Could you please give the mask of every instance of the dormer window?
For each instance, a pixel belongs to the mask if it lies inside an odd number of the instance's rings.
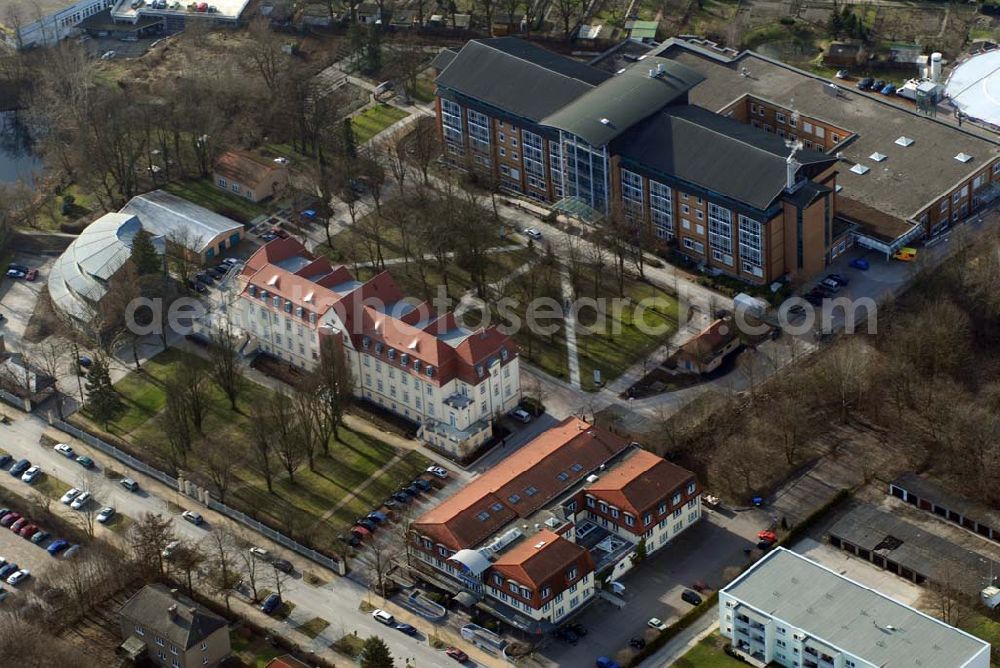
[[[484,370],[482,365],[477,365],[476,367],[476,371],[477,375],[479,378],[483,378],[484,374]]]
[[[397,351],[393,348],[389,348],[387,354],[388,359],[390,360],[394,360],[396,356]]]
[[[259,294],[260,299],[264,301],[266,301],[268,297],[268,294],[266,290],[261,290]]]
[[[309,319],[310,323],[315,324],[317,321],[317,314],[314,312],[310,312],[309,317]]]
[[[253,297],[257,297],[257,288],[256,286],[251,284],[248,289],[249,294]]]
[[[286,313],[291,313],[293,304],[290,300],[286,300],[284,305],[284,309]]]
[[[275,307],[280,307],[281,302],[281,298],[278,296],[273,296],[272,299],[272,305]]]
[[[421,360],[417,359],[413,359],[413,368],[414,370],[419,372],[421,367]]]
[[[500,356],[502,361],[507,361],[509,357],[509,353],[507,349],[505,348],[501,348],[500,352]]]
[[[382,342],[376,342],[375,345],[375,353],[377,354],[381,354],[383,349],[383,345]]]
[[[367,350],[369,348],[371,340],[369,336],[363,336],[362,341],[362,345],[363,349]]]
[[[425,372],[428,377],[433,377],[434,373],[434,367],[429,365],[426,368]]]
[[[302,306],[296,308],[296,316],[300,318],[304,316],[304,310]]]
[[[409,361],[409,355],[406,353],[402,353],[400,357],[400,361],[401,365],[405,366],[408,365]]]

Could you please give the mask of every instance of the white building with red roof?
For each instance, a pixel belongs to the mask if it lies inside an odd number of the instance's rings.
[[[321,337],[334,336],[340,341],[351,364],[357,395],[420,425],[420,438],[460,458],[473,451],[491,437],[493,419],[515,407],[520,399],[518,352],[514,342],[495,328],[468,329],[457,322],[453,314],[436,312],[429,303],[406,298],[387,271],[361,283],[345,266],[331,264],[327,258],[313,256],[297,239],[275,239],[253,254],[242,269],[231,321],[251,338],[248,349],[258,349],[295,366],[309,370],[319,363]]]

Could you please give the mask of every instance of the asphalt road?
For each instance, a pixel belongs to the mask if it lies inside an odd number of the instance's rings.
[[[170,490],[158,482],[133,472],[127,474],[140,482],[140,491],[133,494],[102,475],[105,464],[125,473],[127,469],[110,458],[70,438],[65,439],[78,453],[90,455],[98,465],[91,471],[87,471],[71,460],[38,442],[48,426],[42,419],[5,409],[14,419],[10,425],[0,425],[0,440],[15,459],[25,457],[41,467],[45,473],[73,486],[93,488],[97,505],[113,505],[119,512],[134,518],[146,512],[157,513],[174,518],[173,529],[178,538],[202,543],[215,527],[229,521]],[[287,621],[267,620],[247,606],[235,606],[240,613],[255,615],[257,621],[284,634],[300,624],[319,616],[331,623],[311,644],[301,634],[293,637],[295,643],[323,652],[344,633],[357,632],[359,636],[379,635],[385,639],[395,658],[414,658],[420,667],[447,668],[455,665],[454,661],[420,640],[389,629],[373,620],[370,614],[359,611],[359,604],[368,597],[368,588],[348,578],[340,578],[288,553],[240,526],[233,525],[234,531],[249,543],[265,546],[273,555],[289,559],[295,566],[294,575],[282,584],[283,597],[296,605]],[[199,527],[180,519],[178,507],[198,510],[207,520]],[[303,567],[314,573],[322,572],[329,581],[320,587],[307,584],[302,577]],[[0,474],[0,485],[7,486],[21,494],[26,494],[27,486],[19,480]],[[75,511],[54,502],[52,509],[70,518]],[[118,535],[99,525],[96,536],[110,538]],[[426,635],[434,627],[416,620],[413,624]],[[472,648],[465,646],[464,650],[473,655]],[[490,665],[485,662],[470,665]]]

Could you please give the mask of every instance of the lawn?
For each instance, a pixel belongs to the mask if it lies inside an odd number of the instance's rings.
[[[436,90],[436,86],[432,80],[424,77],[419,77],[416,82],[415,90],[413,92],[413,97],[421,102],[430,103],[434,101]]]
[[[351,118],[351,123],[356,143],[361,144],[367,141],[389,126],[407,116],[406,112],[388,105],[380,104],[366,109]]]
[[[255,634],[245,638],[243,634],[249,631],[245,627],[231,633],[231,645],[233,653],[242,660],[242,664],[254,668],[264,668],[273,659],[286,653],[286,651],[267,642],[261,637]]]
[[[747,665],[725,654],[723,648],[726,642],[718,633],[714,633],[703,639],[682,657],[672,665],[676,668],[738,668]]]
[[[386,464],[393,462],[399,452],[391,446],[373,437],[341,427],[338,440],[331,440],[329,455],[315,457],[315,471],[310,471],[304,461],[291,482],[286,472],[276,464],[273,492],[268,493],[263,477],[241,461],[233,462],[237,473],[225,500],[232,506],[283,530],[290,537],[320,548],[330,548],[336,537],[358,517],[370,511],[393,491],[411,480],[429,465],[429,461],[417,452],[404,450],[401,458],[376,478],[357,496],[329,516],[325,517],[348,494],[358,489]],[[177,364],[191,353],[170,348],[143,364],[141,371],[131,373],[115,384],[127,408],[111,425],[110,432],[154,453],[163,452],[167,448],[159,415],[166,401],[164,383],[173,374]],[[225,396],[216,385],[209,383],[210,409],[205,418],[203,431],[213,439],[246,442],[249,423],[257,407],[268,404],[271,390],[248,381],[238,399],[238,412],[232,411]],[[189,459],[189,465],[196,464],[197,459]]]
[[[991,666],[1000,666],[1000,656],[995,649],[1000,646],[1000,622],[981,614],[977,611],[973,610],[967,610],[961,622],[958,626],[963,630],[988,642],[994,647],[994,651],[991,655]]]
[[[230,194],[217,188],[210,179],[199,179],[180,182],[172,182],[165,185],[163,189],[174,194],[239,222],[245,223],[269,211],[264,206]]]
[[[329,622],[326,620],[319,617],[315,617],[296,628],[298,631],[311,638],[315,638],[325,629],[329,626]]]

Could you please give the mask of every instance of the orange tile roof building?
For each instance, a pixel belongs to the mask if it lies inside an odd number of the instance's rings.
[[[592,598],[596,588],[595,573],[608,569],[615,580],[631,568],[638,545],[643,542],[646,554],[653,553],[700,519],[700,487],[693,473],[572,416],[542,434],[412,523],[412,545],[424,571],[452,590],[469,592],[480,599],[480,605],[518,628],[539,633],[576,612]]]
[[[458,323],[452,313],[437,313],[426,303],[406,298],[387,271],[365,282],[358,281],[345,266],[333,266],[327,258],[313,256],[296,238],[275,239],[255,252],[242,267],[231,321],[251,339],[246,350],[258,349],[300,368],[314,368],[319,362],[322,337],[335,337],[343,347],[351,366],[357,395],[420,425],[420,438],[461,459],[491,437],[493,417],[513,409],[520,399],[518,352],[512,341],[495,328],[469,329]]]
[[[220,189],[254,202],[258,202],[274,196],[287,186],[289,177],[287,168],[284,166],[250,152],[233,150],[222,154],[215,162],[212,182]]]

